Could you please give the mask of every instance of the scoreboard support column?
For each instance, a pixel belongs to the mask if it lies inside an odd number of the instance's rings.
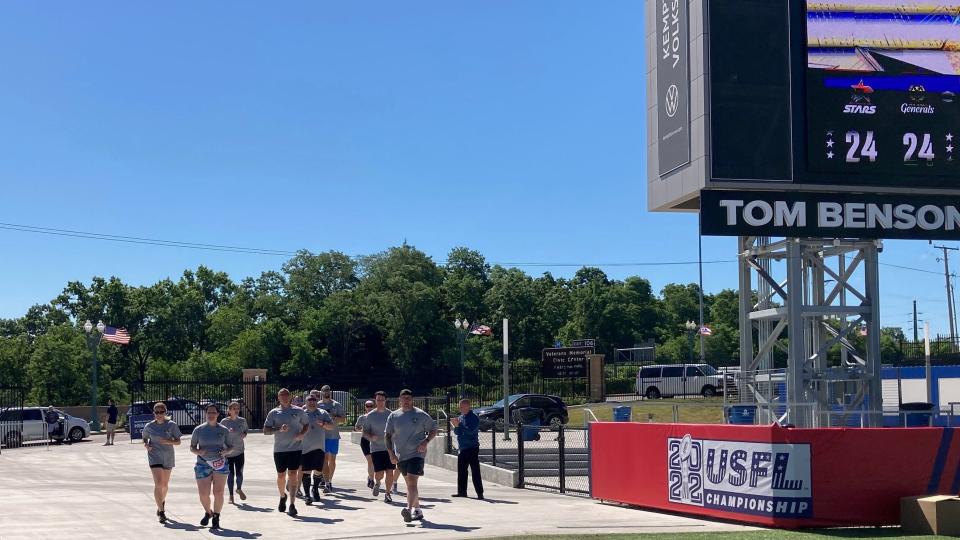
[[[876,412],[881,408],[879,290],[878,255],[881,243],[875,240],[846,240],[827,238],[788,238],[772,242],[762,237],[739,237],[741,331],[741,370],[738,388],[740,403],[757,403],[760,423],[780,422],[806,428],[839,425],[880,426],[883,418]],[[787,364],[785,375],[764,361],[788,333]],[[827,360],[829,352],[836,345],[848,352],[837,367]],[[754,298],[752,291],[770,289],[772,298]],[[759,330],[755,347],[752,338],[754,327]],[[840,301],[843,294],[851,296],[853,301]],[[852,321],[844,326],[838,322],[845,318]]]

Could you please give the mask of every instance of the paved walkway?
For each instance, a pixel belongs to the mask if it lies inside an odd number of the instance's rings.
[[[218,537],[298,540],[383,537],[411,535],[426,539],[470,537],[474,538],[536,534],[580,534],[610,532],[665,532],[739,530],[741,526],[602,504],[583,498],[491,485],[487,486],[487,501],[450,499],[455,489],[455,473],[429,466],[421,485],[425,522],[406,525],[400,515],[403,497],[396,497],[393,506],[373,498],[366,486],[365,463],[357,446],[343,440],[335,482],[338,491],[320,506],[308,507],[299,502],[297,519],[278,513],[271,437],[252,433],[247,439],[245,489],[249,499],[242,505],[224,507],[221,532],[197,526],[203,511],[197,499],[188,440],[179,448],[167,503],[167,514],[174,522],[163,526],[156,522],[151,480],[142,446],[120,437],[113,447],[102,446],[103,437],[75,445],[4,450],[0,458],[0,540],[62,538],[177,538]]]

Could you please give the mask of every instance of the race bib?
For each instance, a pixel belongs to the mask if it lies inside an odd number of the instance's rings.
[[[220,457],[213,460],[205,458],[204,459],[209,465],[212,469],[222,469],[226,462],[225,458]]]

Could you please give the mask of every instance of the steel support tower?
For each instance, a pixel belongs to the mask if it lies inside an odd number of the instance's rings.
[[[738,241],[740,320],[740,368],[739,400],[743,403],[757,403],[759,423],[777,422],[802,427],[826,427],[832,425],[878,426],[882,424],[878,256],[882,246],[881,241],[810,238],[771,239],[764,237],[740,237]],[[774,370],[773,351],[779,347],[787,356],[786,373]]]

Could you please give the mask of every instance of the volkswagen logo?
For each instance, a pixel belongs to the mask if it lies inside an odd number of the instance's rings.
[[[667,90],[665,97],[665,111],[668,117],[673,118],[676,114],[679,107],[679,92],[678,87],[673,83]]]

